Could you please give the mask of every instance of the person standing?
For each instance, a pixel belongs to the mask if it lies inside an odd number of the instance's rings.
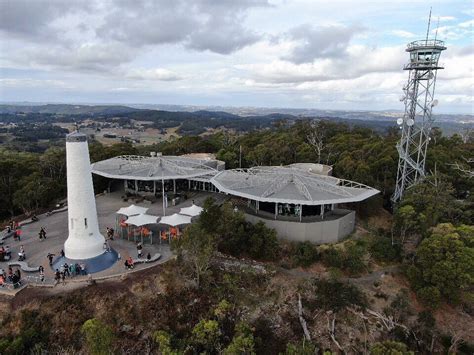
[[[39,273],[40,277],[40,282],[41,282],[43,283],[45,279],[44,270],[45,269],[40,269]]]
[[[48,253],[47,257],[49,261],[49,265],[52,266],[53,262],[53,258],[55,255],[56,254]]]
[[[141,258],[142,256],[143,247],[141,243],[139,241],[137,244],[137,252],[138,258]]]
[[[39,234],[39,239],[41,240],[46,239],[46,234],[45,227],[41,227]]]
[[[66,276],[70,277],[69,266],[66,262],[64,265],[64,272],[65,276]]]

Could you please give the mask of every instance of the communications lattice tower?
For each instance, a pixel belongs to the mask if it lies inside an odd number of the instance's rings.
[[[429,30],[429,24],[426,39],[409,43],[406,50],[410,55],[410,62],[403,68],[409,72],[407,85],[403,88],[404,94],[401,100],[405,105],[404,117],[397,120],[397,124],[401,127],[402,133],[397,148],[399,155],[399,159],[395,192],[392,197],[392,202],[396,203],[402,198],[404,191],[425,176],[425,163],[428,144],[430,139],[429,135],[433,121],[432,110],[437,103],[434,97],[437,69],[444,69],[438,63],[441,52],[446,49],[443,41],[428,38]]]

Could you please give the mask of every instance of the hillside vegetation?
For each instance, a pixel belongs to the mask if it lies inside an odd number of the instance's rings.
[[[380,133],[371,129],[324,121],[296,120],[276,120],[270,128],[243,133],[223,132],[207,136],[189,136],[148,147],[122,144],[105,147],[96,142],[90,142],[91,161],[95,161],[122,154],[148,154],[152,151],[174,154],[209,151],[226,162],[228,168],[262,165],[283,165],[299,162],[318,162],[333,165],[335,176],[367,184],[381,190],[381,195],[351,207],[358,211],[357,229],[346,241],[330,246],[278,241],[274,231],[262,224],[250,225],[230,204],[216,205],[212,199],[205,202],[203,214],[173,246],[177,258],[166,264],[130,276],[123,280],[96,284],[77,290],[67,288],[47,290],[27,289],[12,299],[0,299],[0,354],[50,353],[77,354],[139,353],[176,354],[280,354],[351,353],[394,354],[431,353],[473,353],[474,263],[473,182],[468,158],[474,156],[473,137],[443,137],[438,129],[433,129],[428,154],[427,169],[431,176],[408,191],[396,210],[392,212],[389,200],[395,183],[397,160],[395,144],[399,138],[397,129]],[[65,197],[65,152],[63,147],[51,147],[43,153],[29,153],[5,148],[0,151],[0,214],[3,219],[45,208]],[[95,176],[95,189],[102,192],[107,181]]]

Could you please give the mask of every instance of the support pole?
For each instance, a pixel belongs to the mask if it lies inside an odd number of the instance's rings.
[[[163,208],[163,216],[166,216],[166,206],[165,197],[166,199],[165,192],[164,183],[164,179],[162,179],[162,192]]]
[[[135,193],[138,194],[138,180],[135,180]]]
[[[153,194],[156,195],[156,180],[154,180],[153,183]]]
[[[278,203],[275,203],[275,221],[277,219],[278,209]]]
[[[299,220],[301,223],[302,219],[302,204],[300,204],[299,215]]]
[[[323,205],[325,204],[321,205],[321,214],[320,212],[321,219],[324,219],[324,209],[325,205]]]
[[[176,194],[176,181],[177,180],[173,179],[173,193]]]

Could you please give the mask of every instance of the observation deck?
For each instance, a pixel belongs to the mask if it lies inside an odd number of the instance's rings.
[[[404,66],[404,70],[427,70],[444,69],[444,67],[438,65],[438,61],[441,53],[444,50],[446,50],[446,46],[444,45],[444,41],[432,39],[428,39],[426,40],[419,40],[411,42],[407,45],[406,52],[410,52],[410,62]]]

